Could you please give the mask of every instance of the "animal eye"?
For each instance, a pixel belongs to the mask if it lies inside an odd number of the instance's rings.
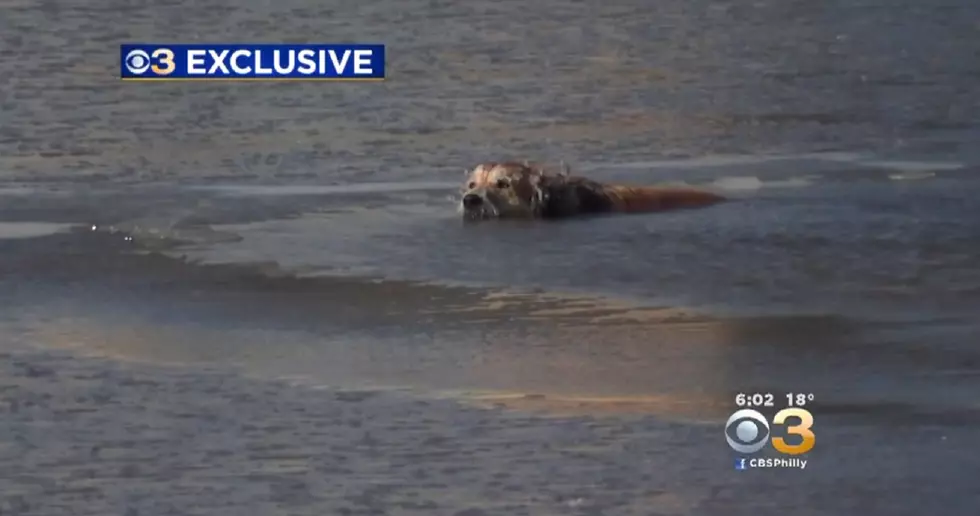
[[[496,183],[497,188],[502,189],[506,188],[509,186],[509,182],[505,179],[499,179]]]
[[[476,184],[475,182],[469,182],[468,184],[468,188],[471,189],[475,188]]]

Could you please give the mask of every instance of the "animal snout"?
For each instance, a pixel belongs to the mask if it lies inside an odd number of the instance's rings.
[[[483,199],[481,196],[474,194],[467,194],[463,196],[462,200],[464,207],[469,208],[474,208],[479,206],[483,203]]]

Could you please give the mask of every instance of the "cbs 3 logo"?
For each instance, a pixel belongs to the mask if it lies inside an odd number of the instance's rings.
[[[131,50],[126,56],[124,60],[124,64],[129,71],[136,75],[141,75],[150,70],[156,75],[169,75],[175,71],[174,54],[172,50],[165,48],[158,48],[149,53],[141,49]],[[154,59],[157,63],[153,63]]]
[[[730,447],[737,452],[748,454],[761,450],[769,439],[770,427],[764,415],[757,411],[750,409],[742,409],[736,411],[729,417],[725,426],[726,439]],[[809,452],[815,446],[815,435],[812,429],[814,420],[812,414],[807,410],[797,407],[789,407],[781,410],[775,414],[772,421],[773,425],[785,425],[787,434],[800,436],[802,440],[799,444],[789,444],[784,437],[775,437],[771,439],[773,447],[781,453],[791,455],[799,455]],[[793,417],[799,419],[799,424],[787,424],[787,419]]]

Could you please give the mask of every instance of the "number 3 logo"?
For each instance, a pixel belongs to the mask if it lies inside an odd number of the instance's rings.
[[[771,440],[773,447],[780,452],[790,455],[799,455],[809,452],[815,446],[815,434],[811,429],[814,422],[812,414],[808,411],[801,408],[794,407],[781,410],[773,417],[773,423],[777,425],[781,425],[785,423],[786,419],[790,417],[796,417],[801,421],[796,425],[786,425],[787,434],[802,436],[802,441],[798,444],[794,445],[786,444],[784,437],[773,437]]]
[[[165,66],[160,66],[157,64],[152,65],[153,72],[158,75],[168,75],[174,72],[175,68],[174,58],[174,54],[170,49],[162,48],[158,48],[152,54],[152,58],[159,59],[159,63]]]

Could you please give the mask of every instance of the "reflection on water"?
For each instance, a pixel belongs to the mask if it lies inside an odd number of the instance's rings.
[[[60,224],[41,222],[0,222],[0,239],[31,238],[48,235],[69,230],[73,226],[66,224]]]
[[[359,388],[390,388],[468,396],[516,407],[568,411],[585,406],[606,412],[645,410],[691,418],[714,417],[735,392],[747,389],[820,392],[823,403],[860,403],[864,400],[892,400],[896,403],[926,403],[940,395],[950,407],[972,406],[972,389],[949,392],[947,380],[954,373],[965,386],[980,378],[968,374],[977,350],[960,340],[945,346],[925,345],[920,337],[969,333],[970,328],[957,324],[934,325],[919,323],[877,325],[844,315],[725,318],[682,308],[647,308],[630,301],[554,293],[535,294],[354,278],[274,276],[253,265],[201,266],[156,255],[117,254],[114,250],[98,258],[75,254],[72,263],[55,256],[37,259],[14,284],[35,285],[6,291],[22,329],[35,344],[130,360],[234,368],[259,377],[288,377],[312,385]],[[71,290],[50,282],[50,264],[59,264],[62,277],[71,278]],[[78,233],[74,246],[99,237],[94,233]],[[507,398],[514,393],[533,395],[526,399]]]

